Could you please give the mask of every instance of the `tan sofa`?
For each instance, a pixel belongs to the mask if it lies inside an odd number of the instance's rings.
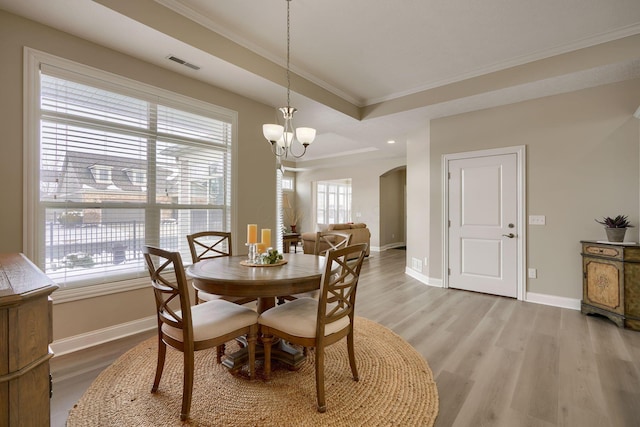
[[[351,244],[364,243],[370,244],[370,232],[365,223],[350,223],[346,224],[329,224],[326,231],[335,231],[343,233],[347,233],[352,235]],[[306,254],[313,254],[315,249],[316,232],[307,232],[302,234],[303,252]],[[326,250],[329,245],[325,243],[320,245],[320,250]],[[368,247],[365,255],[368,256],[371,250]]]

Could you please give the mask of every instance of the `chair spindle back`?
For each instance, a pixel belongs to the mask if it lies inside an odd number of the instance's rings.
[[[333,231],[325,231],[323,232],[317,232],[314,250],[314,255],[325,256],[328,250],[334,250],[344,248],[350,245],[352,235],[348,233],[344,233]]]
[[[231,256],[232,252],[232,241],[230,232],[206,231],[195,233],[186,236],[188,241],[193,263],[197,262],[201,260],[226,256]]]
[[[190,302],[186,276],[180,253],[167,251],[151,246],[143,246],[143,252],[153,287],[159,326],[163,323],[183,330],[185,340],[193,340],[192,334]],[[177,304],[178,308],[174,308]]]
[[[362,265],[368,244],[361,243],[334,250],[327,251],[324,270],[322,278],[321,293],[318,306],[318,324],[317,337],[323,337],[325,325],[338,321],[347,315],[353,320],[355,306],[357,286]]]

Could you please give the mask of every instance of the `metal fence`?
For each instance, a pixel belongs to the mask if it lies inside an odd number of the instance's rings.
[[[46,263],[49,265],[57,263],[63,263],[69,258],[87,257],[102,260],[98,263],[120,264],[126,260],[142,258],[142,247],[145,242],[145,222],[132,220],[124,222],[104,222],[96,224],[83,224],[72,226],[51,222],[46,222]],[[160,247],[167,248],[179,248],[178,224],[171,222],[161,224],[160,235]]]

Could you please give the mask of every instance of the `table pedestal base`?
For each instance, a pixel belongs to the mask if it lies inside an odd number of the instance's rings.
[[[306,356],[301,352],[283,340],[272,343],[271,354],[272,363],[275,359],[292,369],[297,369],[306,360]],[[249,359],[247,346],[225,357],[221,363],[232,371],[239,370],[242,366],[247,364]],[[264,349],[261,343],[256,344],[256,360],[264,359]]]

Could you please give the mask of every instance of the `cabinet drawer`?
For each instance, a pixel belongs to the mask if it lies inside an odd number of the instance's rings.
[[[620,259],[621,261],[623,258],[623,252],[620,248],[607,245],[585,244],[583,247],[583,251],[584,255],[600,256],[608,258]]]

